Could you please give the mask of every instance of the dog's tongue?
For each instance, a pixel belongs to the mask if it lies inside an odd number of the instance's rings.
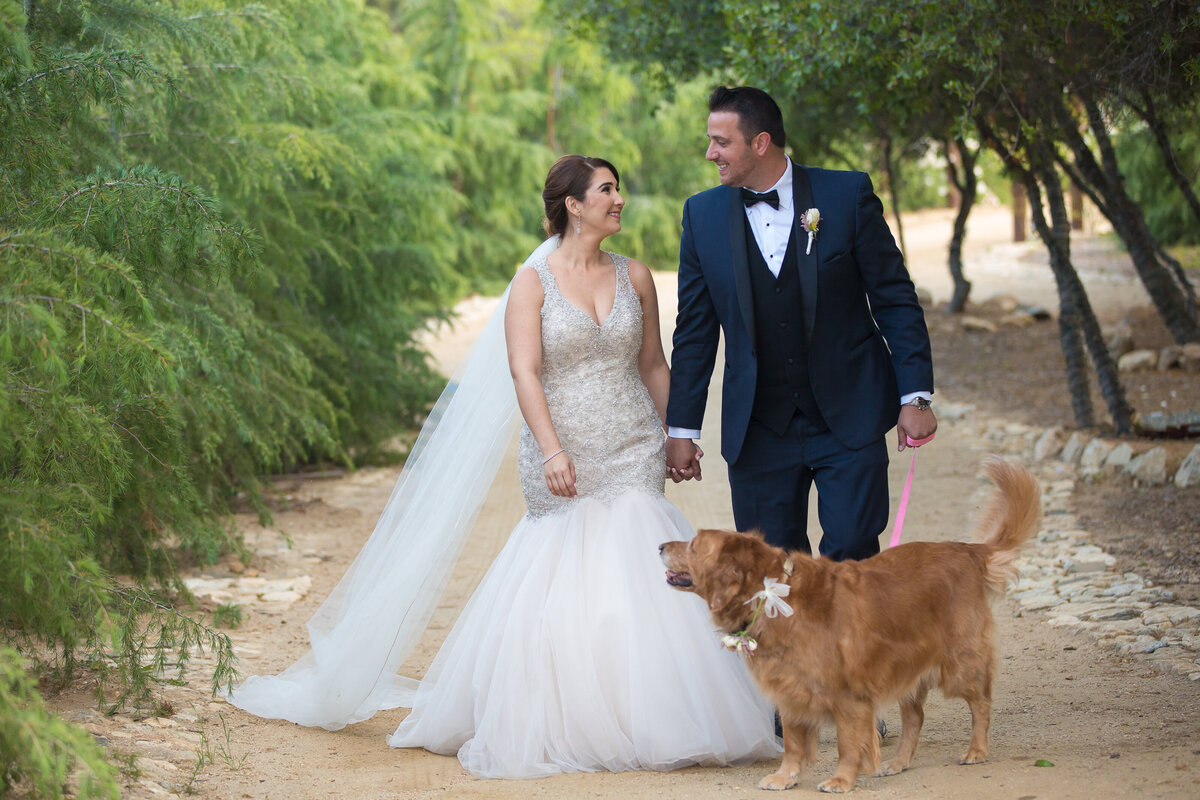
[[[671,570],[666,570],[666,579],[669,585],[685,587],[692,585],[691,576],[687,573],[678,573]]]

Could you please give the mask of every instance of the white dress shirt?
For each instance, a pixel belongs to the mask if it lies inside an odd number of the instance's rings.
[[[768,203],[762,202],[745,208],[746,217],[757,244],[772,274],[778,279],[787,248],[795,215],[793,191],[793,165],[788,157],[783,175],[768,191],[775,190],[779,197],[779,209],[772,208]]]

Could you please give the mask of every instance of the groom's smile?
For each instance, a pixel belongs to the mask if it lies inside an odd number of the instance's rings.
[[[705,157],[717,166],[721,184],[734,187],[749,186],[757,191],[768,189],[769,185],[761,187],[754,186],[755,174],[759,169],[759,161],[750,145],[740,124],[740,118],[736,113],[728,111],[716,111],[709,115],[707,129],[709,144]]]

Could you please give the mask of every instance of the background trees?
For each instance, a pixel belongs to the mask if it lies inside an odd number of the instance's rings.
[[[264,476],[320,461],[356,462],[383,454],[393,436],[418,424],[440,384],[412,337],[466,291],[499,286],[541,237],[540,183],[556,154],[577,149],[609,156],[648,190],[634,201],[639,256],[666,263],[677,239],[675,206],[697,173],[641,156],[691,116],[610,64],[593,45],[574,46],[517,0],[398,1],[387,9],[350,0],[182,0],[66,0],[53,4],[0,1],[0,428],[0,640],[0,689],[0,788],[54,795],[69,783],[80,795],[116,795],[99,750],[43,712],[25,671],[61,683],[83,670],[98,674],[108,704],[146,705],[154,678],[199,645],[219,651],[218,682],[230,676],[229,640],[208,622],[191,618],[176,566],[240,549],[227,515],[236,500],[266,512]]]
[[[656,62],[650,71],[670,77],[710,69],[727,81],[759,84],[773,93],[790,112],[800,137],[792,152],[803,162],[816,162],[846,141],[879,142],[883,166],[896,186],[890,153],[922,140],[941,144],[963,164],[973,161],[977,141],[1001,157],[1013,178],[1021,181],[1051,208],[1051,220],[1041,220],[1041,204],[1035,204],[1035,224],[1050,251],[1060,290],[1060,324],[1077,422],[1086,427],[1094,422],[1087,392],[1085,342],[1116,430],[1131,431],[1134,420],[1071,261],[1065,208],[1059,210],[1064,175],[1088,194],[1119,235],[1165,324],[1179,343],[1200,341],[1194,288],[1180,265],[1154,236],[1141,207],[1128,190],[1113,133],[1120,122],[1136,114],[1157,146],[1176,191],[1173,205],[1192,208],[1191,177],[1182,169],[1168,120],[1195,109],[1200,61],[1200,3],[1151,0],[1044,4],[985,0],[951,4],[920,0],[880,3],[793,2],[782,6],[737,0],[696,0],[652,2],[597,1],[583,4],[587,30],[597,30],[615,57],[631,51],[623,46],[638,24],[636,57]],[[958,289],[951,308],[961,308],[969,288],[958,255],[972,191],[968,179],[956,180],[964,198],[949,259]]]

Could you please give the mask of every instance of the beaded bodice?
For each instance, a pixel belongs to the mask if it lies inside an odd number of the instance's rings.
[[[665,477],[665,440],[659,417],[637,369],[642,339],[642,310],[640,300],[629,279],[627,258],[610,253],[615,269],[616,290],[611,312],[600,325],[562,295],[544,257],[528,266],[537,270],[545,295],[541,311],[542,383],[556,433],[575,465],[577,498],[554,497],[547,488],[543,468],[543,456],[526,424],[522,424],[519,457],[522,486],[530,516],[539,517],[562,510],[586,496],[606,500],[632,488],[662,494]]]

